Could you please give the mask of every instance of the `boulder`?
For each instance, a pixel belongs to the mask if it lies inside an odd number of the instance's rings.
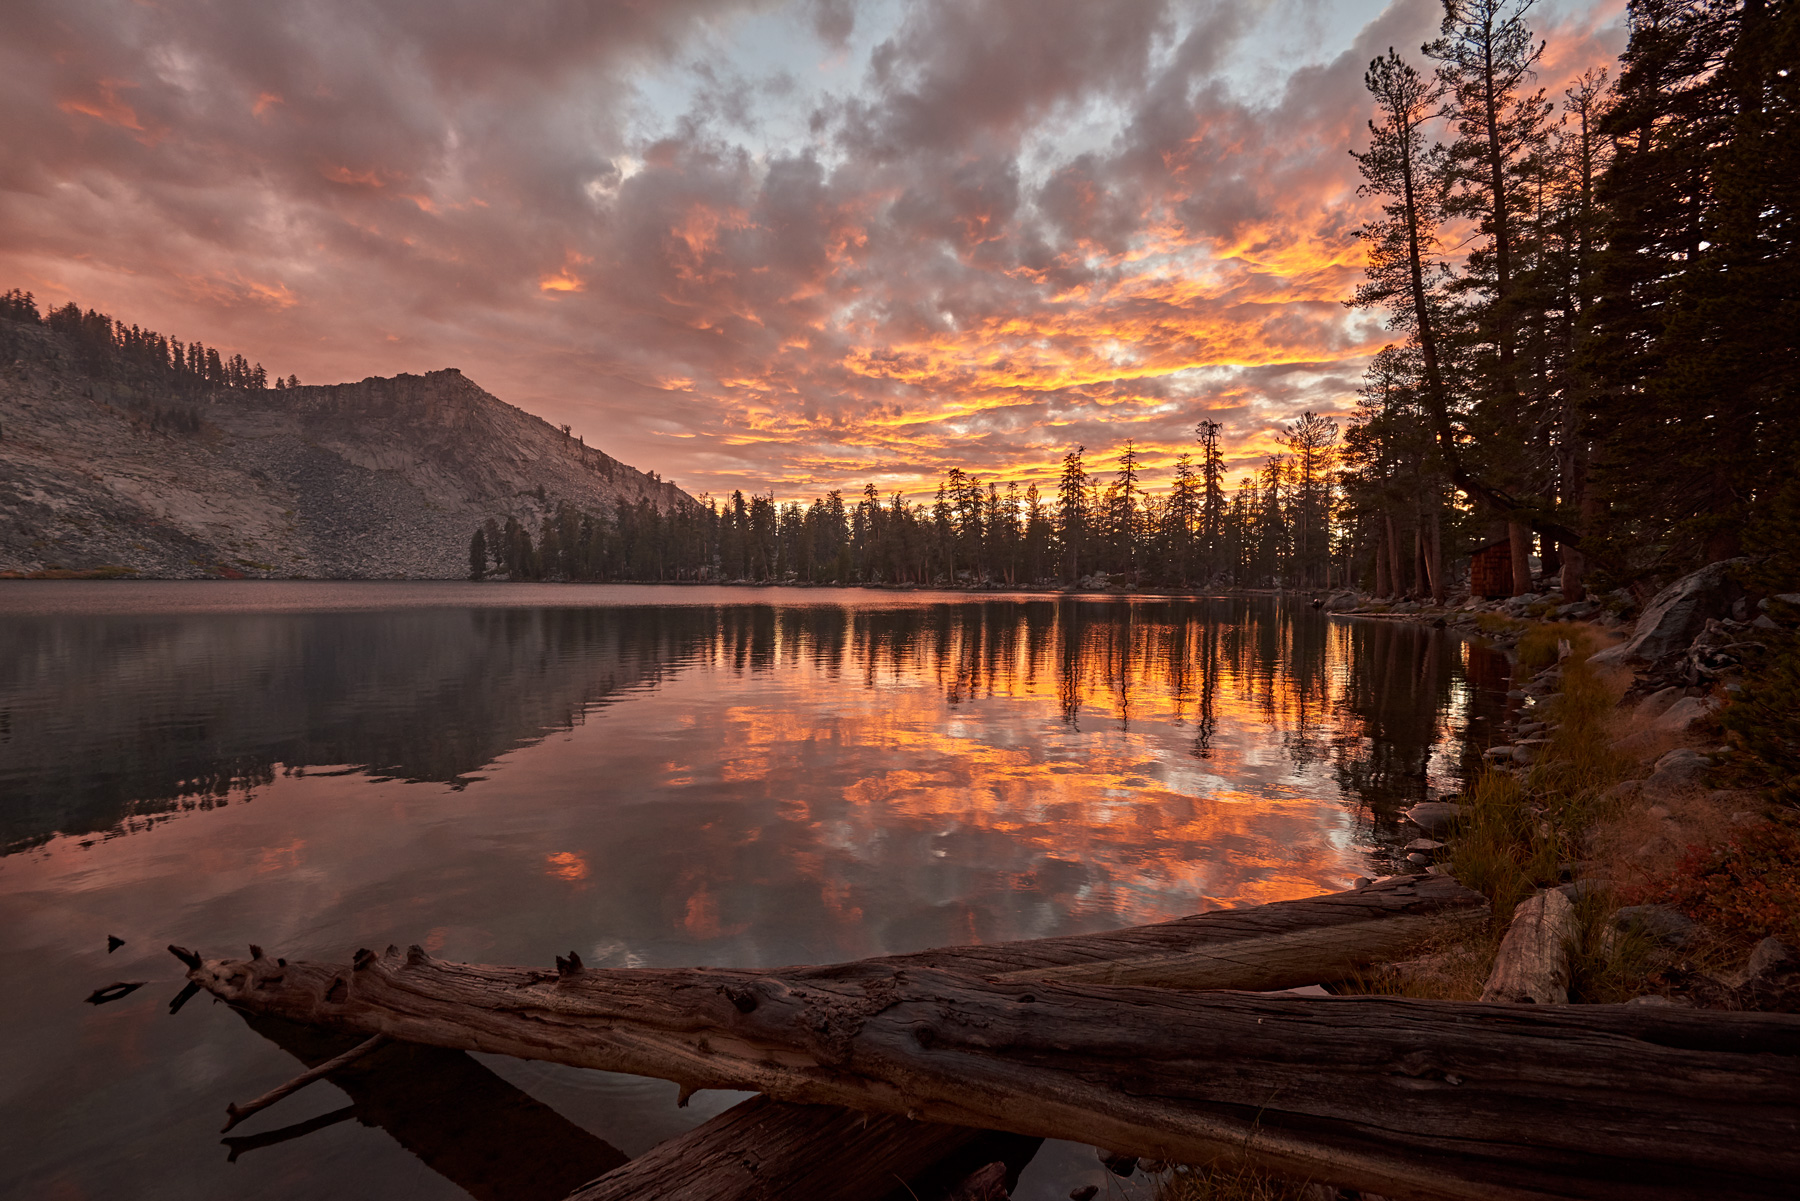
[[[1636,713],[1641,719],[1652,722],[1661,717],[1672,706],[1683,697],[1683,690],[1677,686],[1668,686],[1638,702]]]
[[[1768,937],[1758,943],[1743,971],[1737,991],[1736,1003],[1741,1008],[1800,1013],[1800,954],[1776,938]]]
[[[1638,905],[1622,908],[1613,915],[1611,922],[1613,928],[1624,933],[1636,933],[1661,946],[1678,950],[1687,947],[1695,938],[1695,925],[1691,919],[1672,907],[1664,905]]]
[[[1463,807],[1457,803],[1442,801],[1427,801],[1416,804],[1404,812],[1403,816],[1428,835],[1438,835],[1451,829],[1463,813]]]
[[[1637,622],[1632,637],[1625,642],[1594,654],[1590,661],[1602,664],[1650,663],[1687,648],[1705,626],[1707,619],[1729,616],[1733,601],[1742,597],[1742,589],[1729,578],[1734,569],[1748,562],[1742,558],[1712,563],[1672,583],[1656,595]]]
[[[1655,720],[1654,728],[1660,732],[1669,733],[1683,733],[1698,720],[1716,711],[1719,707],[1718,702],[1710,698],[1700,697],[1684,697],[1674,702],[1661,716]]]
[[[1642,783],[1639,795],[1647,799],[1670,796],[1700,786],[1702,776],[1711,765],[1706,757],[1691,749],[1684,748],[1669,752],[1656,762],[1652,775]]]

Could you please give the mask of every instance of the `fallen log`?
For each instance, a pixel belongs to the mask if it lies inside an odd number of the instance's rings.
[[[1577,920],[1572,902],[1558,889],[1548,889],[1518,904],[1481,997],[1482,1001],[1547,1004],[1567,1004],[1570,977],[1569,944],[1577,933]]]
[[[909,1120],[903,1116],[861,1113],[836,1106],[789,1104],[758,1096],[737,1105],[682,1136],[667,1141],[570,1194],[568,1201],[633,1201],[653,1197],[660,1201],[717,1201],[721,1198],[776,1201],[831,1197],[862,1198],[881,1197],[928,1164],[972,1142],[982,1132],[970,1128]]]
[[[1361,890],[1189,916],[1167,922],[1097,934],[923,951],[875,960],[898,968],[918,966],[1008,978],[1043,976],[1178,987],[1269,989],[1343,979],[1372,964],[1413,951],[1420,943],[1486,919],[1486,899],[1446,877],[1394,878]],[[670,1201],[761,1201],[768,1199],[859,1199],[874,1195],[874,1185],[899,1179],[979,1137],[975,1129],[826,1107],[775,1102],[763,1097],[744,1102],[578,1190],[569,1201],[618,1201],[652,1194]]]
[[[1046,982],[983,982],[966,975],[874,962],[787,971],[533,969],[442,963],[418,949],[358,953],[351,965],[210,960],[188,975],[233,1005],[339,1031],[671,1079],[686,1088],[740,1088],[777,1098],[1083,1142],[1164,1161],[1249,1163],[1286,1178],[1321,1179],[1393,1197],[1510,1201],[1520,1198],[1742,1198],[1787,1196],[1800,1173],[1800,1019],[1789,1015],[1687,1012],[1635,1006],[1514,1006],[1365,997],[1304,998]]]
[[[1405,957],[1423,944],[1488,920],[1486,898],[1447,876],[1393,877],[1361,889],[1237,909],[1223,909],[1144,926],[1093,934],[936,949],[866,960],[896,968],[930,968],[1004,980],[1038,979],[1192,989],[1274,990],[1343,980],[1369,967]]]

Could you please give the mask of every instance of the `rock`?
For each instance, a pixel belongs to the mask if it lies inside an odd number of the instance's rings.
[[[1113,1174],[1120,1177],[1130,1177],[1136,1169],[1138,1162],[1138,1157],[1110,1151],[1100,1151],[1100,1158],[1103,1165]]]
[[[1653,721],[1659,718],[1683,696],[1683,690],[1676,686],[1668,686],[1638,702],[1635,712],[1642,720]]]
[[[1690,945],[1695,936],[1695,925],[1688,917],[1672,907],[1664,905],[1639,905],[1622,908],[1613,914],[1610,924],[1614,929],[1626,933],[1637,933],[1664,947],[1682,949]]]
[[[1009,1195],[1006,1185],[1007,1167],[1004,1162],[994,1161],[976,1170],[951,1189],[944,1201],[1008,1201]]]
[[[1487,748],[1483,753],[1484,758],[1495,759],[1510,759],[1512,755],[1512,747],[1509,743]]]
[[[1401,815],[1429,835],[1447,832],[1463,814],[1463,806],[1448,801],[1429,801],[1417,803]]]
[[[1430,865],[1432,859],[1428,855],[1417,852],[1410,852],[1405,857],[1405,861],[1408,863],[1418,867],[1424,867]]]
[[[1624,1003],[1628,1005],[1648,1007],[1682,1007],[1679,1003],[1665,996],[1654,994],[1647,994],[1631,998]]]
[[[1736,1002],[1741,1008],[1785,1012],[1800,1012],[1800,954],[1776,938],[1768,937],[1758,943],[1743,971],[1736,992]]]
[[[1099,1193],[1099,1185],[1091,1185],[1079,1186],[1070,1190],[1069,1195],[1070,1201],[1091,1201]]]
[[[1652,818],[1661,819],[1668,818],[1671,812],[1665,807],[1661,805],[1652,805],[1645,810],[1646,814]]]
[[[1405,849],[1409,851],[1429,854],[1444,849],[1446,844],[1440,841],[1427,838],[1417,838],[1406,844]]]
[[[1672,583],[1656,595],[1637,622],[1631,639],[1596,653],[1590,661],[1599,664],[1619,664],[1654,661],[1686,649],[1705,626],[1707,619],[1728,616],[1732,602],[1742,595],[1741,588],[1728,578],[1734,570],[1748,562],[1741,558],[1710,564]]]
[[[1784,606],[1795,609],[1800,609],[1800,593],[1789,593],[1785,594],[1776,594],[1762,599],[1758,604],[1758,609],[1764,613],[1769,613],[1777,606]]]
[[[1559,619],[1570,620],[1582,620],[1600,611],[1600,606],[1597,602],[1589,600],[1569,603],[1559,606],[1554,610],[1554,616]]]
[[[1603,895],[1612,888],[1610,880],[1596,877],[1585,877],[1560,886],[1556,889],[1573,903],[1578,904],[1590,896]]]
[[[1683,697],[1672,704],[1655,722],[1655,730],[1667,733],[1682,733],[1696,722],[1718,710],[1719,703],[1711,698],[1699,697]]]
[[[1666,754],[1656,762],[1652,775],[1641,783],[1639,795],[1648,799],[1663,799],[1701,787],[1703,774],[1712,766],[1705,756],[1691,749],[1681,748]]]
[[[1778,630],[1782,628],[1779,623],[1770,618],[1767,614],[1763,613],[1758,615],[1750,624],[1754,628],[1764,630]]]
[[[1372,883],[1371,879],[1365,876],[1357,876],[1353,882],[1353,888],[1358,890],[1369,887]]]
[[[1522,700],[1527,697],[1527,693],[1522,689],[1513,689],[1506,692],[1507,699]]]

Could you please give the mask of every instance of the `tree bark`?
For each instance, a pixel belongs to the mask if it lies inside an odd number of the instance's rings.
[[[632,1201],[653,1196],[658,1201],[816,1201],[881,1197],[932,1162],[970,1143],[982,1133],[978,1129],[908,1119],[902,1115],[865,1113],[836,1106],[793,1104],[757,1097],[744,1101],[691,1131],[663,1143],[569,1194],[568,1201]]]
[[[1510,548],[1513,583],[1512,596],[1524,595],[1532,590],[1532,577],[1529,562],[1531,528],[1519,521],[1508,521],[1507,526]]]
[[[1386,543],[1386,523],[1377,529],[1374,549],[1375,553],[1374,596],[1378,599],[1385,599],[1389,594]]]
[[[1576,919],[1572,903],[1560,890],[1549,889],[1523,901],[1516,909],[1481,997],[1483,1001],[1547,1004],[1567,1004],[1570,975],[1568,944],[1576,933]]]
[[[1430,517],[1429,562],[1432,585],[1432,594],[1434,602],[1439,605],[1444,604],[1447,598],[1447,586],[1443,573],[1441,517],[1441,504],[1434,500]]]
[[[987,982],[930,968],[873,962],[776,972],[714,969],[553,972],[437,962],[416,947],[336,965],[266,960],[201,962],[189,977],[236,1006],[348,1032],[670,1079],[688,1088],[748,1089],[786,1100],[1068,1139],[1174,1162],[1250,1164],[1288,1178],[1321,1179],[1392,1197],[1477,1201],[1549,1197],[1661,1199],[1785,1197],[1800,1174],[1800,1016],[1693,1012],[1622,1006],[1507,1006],[1370,997],[1306,998],[1027,981]]]
[[[1203,914],[1156,925],[1093,935],[935,950],[888,958],[885,962],[1009,978],[1063,978],[1187,987],[1273,989],[1345,978],[1363,966],[1403,956],[1420,942],[1487,919],[1483,898],[1443,877],[1396,878],[1356,891]],[[762,1201],[766,1198],[857,1199],[978,1137],[978,1130],[887,1115],[758,1099],[735,1107],[590,1184],[570,1201],[625,1201],[657,1183],[668,1201]]]
[[[1390,595],[1398,599],[1403,593],[1403,589],[1397,533],[1392,513],[1384,513],[1390,584]]]

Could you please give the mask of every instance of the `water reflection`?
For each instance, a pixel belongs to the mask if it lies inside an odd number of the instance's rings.
[[[293,1071],[288,1054],[251,1039],[227,1010],[192,1004],[171,1020],[161,1002],[179,987],[168,941],[220,952],[257,940],[277,955],[344,958],[355,946],[418,943],[449,959],[543,963],[574,947],[590,965],[772,965],[840,959],[951,943],[1074,933],[1334,888],[1382,863],[1381,839],[1402,804],[1458,785],[1470,723],[1503,705],[1504,662],[1435,631],[1327,617],[1270,601],[880,598],[739,592],[739,603],[672,589],[668,605],[575,604],[608,590],[488,588],[411,593],[433,603],[388,608],[195,613],[120,604],[111,612],[11,615],[0,628],[0,898],[0,963],[19,987],[0,1033],[0,1158],[34,1194],[237,1196],[254,1169],[259,1197],[481,1195],[482,1150],[422,1143],[405,1092],[377,1103],[381,1079],[290,1100],[272,1129],[217,1147],[222,1104],[258,1094]],[[461,1082],[413,1092],[481,1095],[576,1146],[571,1163],[642,1150],[730,1103],[722,1097],[677,1111],[672,1086],[535,1065],[443,1057],[415,1069]],[[115,978],[157,983],[105,1007],[79,999]]]
[[[1452,775],[1456,751],[1444,739],[1486,685],[1504,680],[1504,660],[1408,626],[1331,622],[1307,610],[1254,602],[1003,601],[870,610],[759,605],[559,609],[449,609],[364,613],[14,618],[0,642],[0,846],[11,853],[61,835],[123,830],[136,818],[211,807],[284,774],[324,768],[463,787],[506,752],[582,723],[600,707],[689,667],[751,678],[805,665],[832,687],[933,683],[949,711],[979,700],[1054,694],[1062,723],[1076,732],[1103,720],[1126,732],[1146,718],[1190,727],[1192,756],[1211,761],[1222,717],[1279,731],[1283,754],[1297,770],[1329,761],[1342,792],[1382,814],[1423,795],[1432,770]]]

